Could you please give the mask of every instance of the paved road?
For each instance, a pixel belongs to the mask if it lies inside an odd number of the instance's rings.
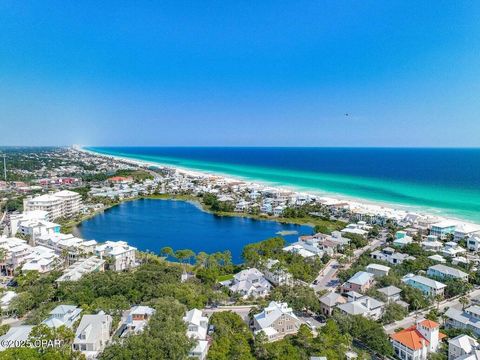
[[[317,283],[315,286],[313,283],[310,285],[315,291],[319,291],[324,290],[334,291],[336,287],[340,285],[337,275],[340,268],[340,265],[336,259],[331,259],[321,271],[315,280]],[[382,244],[382,240],[377,239],[372,241],[366,246],[360,249],[354,250],[354,256],[350,262],[343,267],[347,270],[351,265],[353,263],[364,253],[374,249]]]
[[[428,308],[428,309],[413,313],[412,313],[407,317],[401,320],[384,326],[384,328],[387,334],[394,333],[395,329],[402,328],[406,328],[411,326],[415,324],[416,320],[421,318],[428,314],[429,311],[433,308],[437,308],[436,304],[433,306]],[[457,308],[461,309],[462,306],[459,301],[459,297],[451,300],[447,300],[440,302],[438,309],[443,312],[447,308]],[[480,298],[480,289],[475,289],[468,294],[468,296],[471,300],[475,300]]]

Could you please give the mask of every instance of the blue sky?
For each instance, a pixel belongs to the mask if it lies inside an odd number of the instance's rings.
[[[206,1],[27,1],[5,0],[0,3],[0,145],[152,145],[335,146],[480,146],[480,2],[472,1]]]

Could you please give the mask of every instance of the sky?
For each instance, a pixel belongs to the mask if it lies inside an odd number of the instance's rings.
[[[35,1],[1,0],[0,5],[0,145],[70,145],[75,144],[108,146],[339,146],[446,147],[480,147],[480,1],[368,1],[319,0],[313,1],[181,1],[109,1]]]

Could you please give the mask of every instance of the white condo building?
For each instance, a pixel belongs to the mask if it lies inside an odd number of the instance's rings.
[[[80,194],[68,190],[64,190],[56,193],[42,195],[35,197],[27,197],[24,201],[24,211],[32,211],[39,210],[47,212],[47,220],[51,221],[58,218],[71,216],[79,212],[81,209],[82,202]]]

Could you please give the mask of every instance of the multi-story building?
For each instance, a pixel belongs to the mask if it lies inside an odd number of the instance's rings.
[[[408,285],[418,289],[424,293],[424,295],[432,297],[439,296],[443,296],[446,285],[442,283],[432,279],[420,275],[406,274],[401,280]]]
[[[371,273],[363,271],[359,271],[348,280],[342,285],[342,291],[343,293],[347,292],[352,291],[363,293],[373,286],[374,280],[374,275]]]
[[[445,313],[446,320],[445,321],[445,327],[450,328],[471,330],[476,336],[480,336],[480,306],[474,305],[462,310],[457,309],[450,307]]]
[[[129,269],[136,266],[136,248],[131,246],[126,242],[122,241],[107,241],[106,243],[96,246],[95,251],[96,255],[103,259],[104,258],[110,258],[110,260],[107,260],[107,264],[110,269],[117,271],[121,271]]]
[[[429,353],[436,352],[438,349],[440,341],[446,336],[439,332],[439,324],[430,320],[424,320],[419,322],[415,325],[409,328],[401,330],[389,336],[396,356],[402,360],[426,360]]]
[[[457,279],[461,280],[468,281],[468,274],[458,269],[454,268],[441,264],[437,264],[429,267],[427,271],[427,275],[433,277],[443,279]]]
[[[267,337],[270,342],[282,339],[287,335],[296,334],[300,327],[301,322],[290,307],[289,308],[287,303],[281,303],[272,301],[262,312],[254,315],[253,318],[253,326],[255,333],[262,331]]]
[[[337,308],[344,313],[348,315],[359,315],[376,320],[380,319],[383,314],[385,306],[384,302],[377,300],[368,296],[363,296],[353,301],[350,301],[346,303],[338,305]]]
[[[440,239],[444,239],[449,235],[454,235],[457,224],[456,222],[448,221],[450,220],[446,220],[431,225],[430,234],[436,236]]]
[[[467,335],[460,335],[448,341],[448,360],[459,360],[457,359],[466,360],[476,360],[480,358],[480,349],[477,340]]]
[[[95,315],[83,315],[79,325],[76,331],[74,340],[72,346],[73,350],[82,352],[85,355],[86,359],[96,359],[108,344],[110,341],[111,337],[112,317],[101,312]]]
[[[51,194],[46,194],[35,197],[30,196],[24,199],[24,211],[32,211],[39,210],[47,212],[47,220],[52,221],[58,218],[71,216],[77,213],[81,210],[81,195],[75,192],[65,190]]]
[[[187,326],[187,337],[195,340],[196,344],[190,351],[189,356],[195,358],[202,360],[206,358],[208,352],[208,348],[209,344],[207,338],[208,322],[208,318],[202,315],[201,311],[197,309],[193,309],[188,311],[183,319]]]

